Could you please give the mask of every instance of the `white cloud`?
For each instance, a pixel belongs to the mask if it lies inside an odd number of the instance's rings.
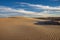
[[[15,9],[7,7],[1,6],[0,7],[0,16],[14,16],[15,15],[16,17],[16,13],[18,15],[22,14],[26,14],[27,16],[30,15],[37,15],[36,12],[28,11],[27,11],[23,9]]]
[[[44,10],[41,12],[37,14],[40,15],[42,14],[43,16],[60,16],[60,14],[57,13],[60,13],[60,6],[54,6],[56,7],[48,6],[47,6],[35,4],[25,3],[23,2],[19,4],[23,5],[27,5],[36,9]],[[56,13],[55,14],[55,12],[56,12]],[[57,15],[57,14],[58,14],[59,15]]]
[[[7,7],[1,7],[0,5],[0,16],[9,16],[13,15],[14,16],[15,14],[15,17],[17,13],[18,15],[21,14],[26,14],[27,16],[29,15],[32,16],[30,15],[35,16],[45,16],[45,14],[47,14],[46,11],[42,12],[39,13],[39,12],[28,11],[23,9],[15,9]],[[46,16],[47,16],[48,15],[46,15]]]
[[[35,7],[39,9],[51,10],[53,10],[60,11],[60,6],[53,7],[49,6],[40,5],[34,4],[26,3],[23,2],[19,4],[25,5],[25,4],[29,6]]]
[[[28,11],[27,11],[23,9],[15,9],[7,7],[0,7],[0,12],[5,12],[9,13],[7,12],[14,13],[19,13],[30,14],[36,14],[36,12]]]
[[[30,16],[28,15],[33,16],[40,16],[44,17],[53,16],[57,16],[54,14],[54,10],[55,11],[60,13],[60,6],[54,7],[47,6],[34,4],[26,3],[23,2],[21,3],[18,4],[24,5],[28,5],[29,7],[33,7],[37,9],[41,9],[39,10],[43,9],[45,11],[38,12],[28,11],[24,9],[19,9],[21,8],[17,9],[14,9],[9,7],[1,6],[0,7],[0,15],[7,16],[9,16],[14,15],[12,16],[16,15],[14,16],[22,14],[27,14],[23,16]],[[52,12],[53,12],[53,14],[49,14]],[[59,14],[58,16],[60,16]],[[18,2],[17,1],[17,3],[18,3]],[[48,10],[50,11],[47,11]],[[3,14],[2,15],[2,13],[3,13]],[[7,13],[9,14],[6,14]]]

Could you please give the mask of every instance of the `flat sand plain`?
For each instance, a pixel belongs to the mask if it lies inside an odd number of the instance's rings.
[[[37,21],[37,20],[32,18],[18,17],[14,17],[16,18],[12,17],[10,18],[0,18],[0,40],[60,40],[60,25],[37,25],[33,23]]]

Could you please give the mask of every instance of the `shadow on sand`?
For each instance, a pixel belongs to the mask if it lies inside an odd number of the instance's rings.
[[[59,22],[49,21],[38,21],[33,24],[38,25],[60,25],[60,23]]]

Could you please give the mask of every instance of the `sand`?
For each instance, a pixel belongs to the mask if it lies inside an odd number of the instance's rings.
[[[37,25],[33,23],[37,21],[37,20],[32,18],[18,17],[14,18],[10,17],[12,18],[0,18],[0,40],[60,40],[60,25]]]

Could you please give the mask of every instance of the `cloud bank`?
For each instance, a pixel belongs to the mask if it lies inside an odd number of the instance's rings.
[[[39,9],[49,10],[53,10],[60,11],[60,6],[53,7],[49,6],[40,5],[36,4],[24,3],[23,2],[19,4],[31,6]]]
[[[52,17],[53,16],[53,17],[60,17],[60,6],[52,7],[51,6],[38,5],[38,4],[30,4],[30,3],[24,3],[24,2],[21,2],[21,3],[17,2],[18,4],[23,5],[25,7],[26,6],[26,8],[19,8],[19,9],[11,8],[12,7],[0,6],[0,16],[3,16],[3,17],[8,17],[8,16],[28,16],[28,17]],[[40,12],[35,12],[40,10]],[[33,11],[31,10],[33,8],[34,10]],[[27,7],[28,7],[28,8]],[[29,8],[30,7],[30,8]],[[28,10],[27,10],[28,9]],[[41,11],[42,10],[42,11]]]

